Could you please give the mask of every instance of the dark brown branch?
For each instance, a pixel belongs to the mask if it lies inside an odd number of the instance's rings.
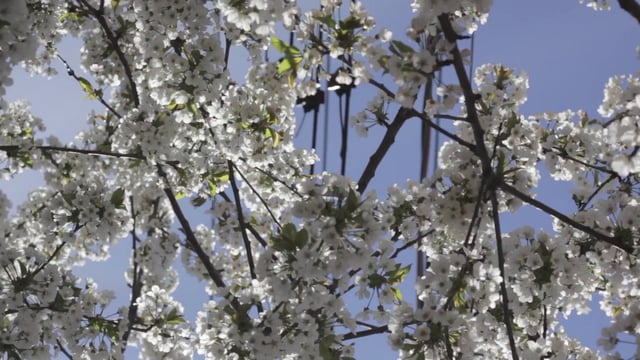
[[[234,165],[230,159],[227,162],[229,174],[229,178],[235,202],[236,209],[240,230],[244,245],[251,278],[255,280],[257,277],[255,270],[255,265],[250,242],[247,234],[247,230],[245,221],[239,192],[234,173]],[[258,308],[261,313],[263,310],[261,304],[258,304]]]
[[[368,82],[380,90],[383,91],[386,95],[392,99],[396,98],[395,97],[395,93],[394,93],[386,87],[387,86],[379,82],[374,79],[369,79],[369,81]]]
[[[500,285],[502,303],[503,321],[505,325],[509,341],[512,358],[514,360],[519,360],[512,325],[511,314],[509,306],[509,300],[506,285],[507,278],[504,270],[505,262],[503,244],[501,233],[500,218],[497,196],[495,189],[493,189],[491,193],[491,201],[497,249],[498,263],[500,274],[502,279]]]
[[[466,117],[456,116],[448,114],[441,114],[437,113],[439,114],[433,114],[433,118],[439,119],[437,118],[451,120],[457,121],[468,122],[468,120]]]
[[[396,135],[407,119],[411,118],[413,111],[410,109],[404,108],[400,108],[391,124],[387,128],[384,136],[375,152],[371,156],[369,161],[358,182],[357,190],[361,193],[365,191],[370,181],[375,175],[376,170],[393,143],[395,142]]]
[[[363,330],[355,333],[348,333],[341,336],[342,340],[348,340],[355,339],[381,333],[389,332],[388,328],[385,324],[384,326],[374,327],[376,328],[371,328],[367,330]]]
[[[459,144],[464,146],[474,153],[476,153],[476,145],[470,143],[466,141],[454,134],[448,131],[441,127],[436,123],[435,123],[428,117],[424,114],[416,111],[412,109],[411,115],[420,118],[421,120],[429,123],[430,127],[442,134],[455,141]]]
[[[120,158],[128,158],[132,159],[145,160],[144,156],[138,154],[122,153],[116,153],[97,150],[85,149],[80,149],[56,146],[35,146],[32,148],[45,152],[53,151],[71,153],[87,155],[98,156],[104,156]],[[0,151],[4,151],[10,153],[18,151],[23,147],[16,145],[0,145]]]
[[[304,196],[293,186],[280,179],[271,173],[267,171],[257,167],[254,167],[254,169],[262,173],[268,177],[272,180],[281,184],[284,186],[299,197],[304,199]],[[241,160],[246,162],[245,158]]]
[[[457,45],[458,35],[454,30],[449,18],[449,14],[441,14],[438,18],[440,24],[446,40],[454,45],[449,53],[453,56],[453,65],[464,96],[465,106],[468,115],[468,119],[471,125],[476,145],[475,150],[476,155],[481,159],[482,163],[483,173],[487,174],[491,172],[491,166],[490,159],[484,141],[484,131],[481,127],[477,111],[475,105],[477,95],[473,92],[471,84],[467,74],[463,59]]]
[[[253,226],[249,223],[245,223],[248,231],[252,233],[257,240],[263,247],[267,247],[268,245],[267,243]],[[226,193],[222,192],[216,194],[221,197],[227,202],[231,204],[233,204],[233,202]]]
[[[158,173],[165,183],[164,191],[170,202],[172,208],[181,225],[186,237],[187,241],[202,263],[210,277],[216,286],[223,289],[226,286],[219,271],[215,269],[209,257],[199,243],[193,231],[178,202],[174,193],[169,184],[166,174],[160,165],[158,168]]]
[[[628,13],[633,17],[640,23],[640,4],[639,4],[634,0],[618,0],[620,7]]]
[[[424,233],[419,235],[419,236],[400,247],[396,249],[392,255],[388,258],[392,259],[396,258],[401,252],[407,249],[411,248],[417,244],[423,239],[432,234],[436,231],[432,229]]]
[[[125,352],[127,347],[127,343],[131,332],[138,319],[137,312],[138,310],[137,301],[141,294],[143,282],[141,281],[143,273],[142,269],[139,269],[137,245],[140,241],[136,233],[136,215],[135,213],[133,196],[129,196],[130,206],[130,210],[133,222],[131,233],[132,239],[132,261],[133,265],[132,274],[133,275],[132,282],[130,286],[131,290],[131,295],[128,313],[128,325],[122,337],[121,353]]]
[[[617,247],[631,255],[634,255],[634,249],[632,245],[623,243],[619,237],[605,235],[597,231],[590,227],[580,223],[551,207],[521,192],[505,182],[501,178],[497,184],[498,188],[535,207],[544,212],[557,218],[568,225],[596,239]]]
[[[47,260],[38,266],[31,274],[32,277],[34,277],[44,269],[58,254],[67,243],[66,242],[62,242],[62,243],[58,245],[51,255],[49,256]]]
[[[134,102],[135,107],[139,107],[140,103],[140,99],[129,62],[123,52],[118,43],[118,39],[111,29],[104,15],[104,9],[102,8],[97,9],[93,7],[85,0],[78,0],[96,20],[97,20],[109,42],[116,54],[122,65],[131,90],[131,94]]]
[[[72,360],[73,360],[73,357],[69,352],[62,344],[59,339],[56,339],[56,342],[61,352],[65,355],[67,359]]]
[[[559,157],[575,162],[586,167],[606,173],[610,175],[617,176],[617,173],[605,167],[601,166],[594,165],[587,163],[568,154],[566,150],[559,148],[555,147],[550,149],[546,148],[542,148],[543,153],[551,152]]]
[[[612,181],[618,177],[617,174],[612,174],[595,189],[593,193],[589,196],[585,202],[580,205],[579,210],[585,210],[588,205],[595,197],[608,183]]]

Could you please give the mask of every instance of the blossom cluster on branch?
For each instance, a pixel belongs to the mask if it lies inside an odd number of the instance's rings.
[[[32,191],[11,217],[9,199],[0,192],[0,353],[7,358],[121,359],[136,345],[142,358],[306,359],[353,360],[356,339],[383,333],[402,359],[516,359],[619,358],[585,347],[564,332],[557,317],[586,312],[595,293],[602,295],[601,306],[613,322],[603,330],[602,346],[613,350],[622,332],[635,336],[640,355],[640,197],[640,79],[636,74],[610,78],[597,120],[580,110],[525,116],[518,110],[527,97],[528,75],[500,64],[485,64],[468,74],[471,53],[461,45],[487,20],[492,0],[413,0],[406,38],[377,27],[364,1],[321,0],[311,11],[291,0],[46,0],[13,0],[0,2],[0,171],[6,180],[28,168],[44,173],[46,185]],[[315,173],[316,152],[295,146],[296,104],[316,113],[323,104],[327,82],[347,99],[342,131],[345,141],[350,127],[365,137],[374,126],[385,133],[358,179],[340,173]],[[2,97],[12,83],[11,70],[18,64],[35,73],[53,76],[58,60],[78,85],[78,94],[97,102],[103,111],[88,113],[89,128],[69,144],[38,137],[44,122],[31,114],[26,102],[7,103]],[[411,119],[449,139],[439,150],[439,167],[428,177],[390,186],[383,196],[368,188],[401,127]],[[131,242],[129,268],[124,278],[130,290],[129,303],[112,305],[115,294],[73,274],[72,267],[108,258],[114,245],[123,241]],[[565,214],[535,198],[542,165],[552,179],[571,181],[575,212]],[[553,232],[537,231],[526,225],[508,232],[501,230],[502,214],[516,211],[526,203],[553,217]],[[174,294],[182,276],[200,278],[210,299],[191,320]],[[57,48],[62,38],[80,37],[82,70],[72,68]],[[416,266],[399,255],[417,252],[429,256],[410,294],[401,291]],[[363,86],[377,91],[366,108],[351,117],[348,99]],[[230,74],[230,54],[240,49],[248,55],[246,76],[238,80]],[[207,206],[212,225],[195,224],[184,209]],[[434,75],[447,68],[458,80],[439,84]],[[590,1],[589,7],[609,8],[607,1]],[[105,315],[107,306],[117,306],[116,314]],[[290,41],[282,40],[282,28],[290,32]],[[337,71],[328,67],[328,58],[339,66]],[[343,140],[343,168],[346,161],[346,144]]]

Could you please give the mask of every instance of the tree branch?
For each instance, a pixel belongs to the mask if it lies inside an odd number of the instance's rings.
[[[466,141],[454,134],[448,131],[441,127],[436,123],[435,123],[428,117],[424,114],[417,111],[411,109],[411,115],[419,118],[424,121],[429,123],[430,127],[434,129],[440,133],[457,142],[457,143],[466,147],[475,154],[476,152],[476,145],[470,143]],[[443,117],[439,113],[438,115],[433,117]]]
[[[443,14],[438,17],[444,36],[453,46],[449,53],[453,56],[453,64],[456,74],[464,95],[465,107],[467,111],[467,116],[472,128],[476,145],[474,149],[476,154],[481,160],[483,169],[483,173],[487,174],[491,172],[491,168],[490,159],[484,141],[484,131],[481,126],[475,105],[477,95],[473,92],[462,57],[457,45],[458,35],[454,30],[449,18],[449,14]]]
[[[602,241],[619,248],[632,256],[634,253],[634,247],[631,245],[623,243],[619,237],[606,235],[599,232],[590,227],[580,223],[564,214],[537,200],[521,192],[510,185],[505,183],[503,179],[498,179],[497,185],[500,189],[533,206],[544,212],[557,218],[570,226],[591,236],[597,240]]]
[[[371,180],[375,175],[376,170],[393,143],[395,142],[396,135],[407,119],[411,117],[415,111],[405,108],[400,108],[391,124],[387,128],[384,136],[375,152],[371,156],[369,161],[358,182],[357,190],[361,193],[363,193]]]
[[[133,196],[129,196],[130,206],[130,210],[133,222],[131,233],[132,239],[132,244],[133,270],[132,268],[133,278],[130,286],[131,290],[131,295],[128,313],[128,321],[127,328],[122,337],[121,353],[125,352],[130,334],[138,318],[137,313],[138,308],[137,303],[137,299],[140,297],[143,284],[141,280],[143,273],[142,269],[139,269],[139,266],[137,258],[137,245],[140,241],[136,233],[136,215],[135,213]]]
[[[341,336],[342,340],[348,340],[355,339],[368,336],[370,335],[384,333],[389,331],[388,327],[389,326],[385,325],[383,326],[382,326],[371,328],[367,330],[363,330],[355,333],[348,333]]]
[[[110,104],[106,102],[101,93],[98,95],[96,90],[93,95],[100,101],[100,103],[118,118],[123,118]],[[70,64],[61,56],[57,55],[60,61],[66,66],[67,74],[79,82],[82,81],[80,77],[76,75],[75,71],[71,68]]]
[[[507,280],[504,267],[505,263],[503,244],[501,233],[500,218],[497,196],[495,189],[491,189],[491,202],[497,249],[498,263],[500,274],[502,279],[500,285],[502,300],[503,321],[505,325],[509,341],[512,358],[514,360],[518,360],[519,358],[515,342],[512,326],[511,314],[509,306],[509,300],[506,285]]]
[[[618,0],[619,6],[633,17],[640,23],[640,4],[639,4],[634,0]]]
[[[131,89],[131,93],[136,109],[140,104],[140,100],[139,96],[130,65],[127,59],[119,45],[118,40],[110,28],[104,16],[103,6],[98,9],[93,7],[85,0],[78,0],[99,23],[104,33],[124,68],[125,75],[129,83]]]
[[[274,222],[278,227],[278,228],[282,228],[281,224],[271,210],[267,203],[257,190],[255,189],[242,173],[235,164],[231,163],[233,168],[235,168],[238,173],[242,179],[262,203]],[[230,179],[231,177],[231,171],[230,173]],[[232,185],[233,187],[233,182]]]
[[[170,202],[173,210],[181,225],[189,244],[200,260],[216,286],[223,289],[226,286],[219,271],[215,269],[209,257],[200,245],[192,230],[188,220],[183,213],[171,188],[166,174],[160,165],[157,165],[158,173],[165,183],[164,191]]]
[[[235,201],[236,210],[241,233],[243,240],[249,268],[251,279],[257,279],[251,245],[247,234],[247,230],[242,209],[242,206],[239,192],[234,174],[234,165],[230,159],[227,162],[229,174],[229,179]],[[259,312],[263,312],[262,304],[258,303],[257,306]]]
[[[104,156],[120,158],[127,158],[141,160],[147,160],[144,156],[138,154],[124,153],[117,153],[109,152],[98,150],[84,149],[80,149],[56,146],[34,146],[33,148],[37,149],[44,152],[52,151],[72,153],[87,155],[98,156]],[[22,147],[15,145],[0,145],[0,151],[4,151],[8,153],[19,151]]]

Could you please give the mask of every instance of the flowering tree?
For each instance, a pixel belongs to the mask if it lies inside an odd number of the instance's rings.
[[[27,103],[0,101],[0,154],[6,179],[29,167],[44,172],[47,186],[34,190],[10,219],[7,196],[0,196],[2,247],[0,254],[0,350],[5,358],[123,358],[129,345],[137,345],[145,358],[190,358],[199,353],[208,358],[254,359],[353,359],[354,339],[387,332],[390,345],[405,359],[517,358],[596,358],[600,355],[563,333],[556,317],[586,308],[595,292],[603,296],[602,308],[613,320],[603,331],[602,345],[611,350],[622,332],[640,337],[639,193],[640,171],[640,78],[632,75],[610,78],[597,120],[578,110],[525,118],[517,109],[526,100],[527,76],[500,65],[481,65],[470,82],[467,67],[471,53],[460,45],[486,20],[492,0],[414,0],[407,42],[377,26],[362,2],[323,1],[305,13],[294,1],[280,0],[110,0],[15,0],[0,2],[0,97],[11,82],[11,69],[18,64],[35,73],[53,74],[52,61],[62,61],[83,92],[104,110],[88,114],[90,129],[65,146],[54,138],[40,139],[43,122],[29,113]],[[294,147],[295,103],[316,114],[326,95],[322,89],[329,82],[346,100],[344,112],[348,117],[350,96],[364,86],[378,91],[365,110],[342,122],[342,174],[315,173],[316,152]],[[439,150],[440,165],[431,176],[391,187],[382,197],[367,188],[400,129],[410,119],[420,119],[427,134],[433,129],[449,139]],[[73,275],[72,266],[107,258],[114,243],[131,241],[130,267],[126,276],[131,298],[112,315],[103,314],[115,295]],[[345,178],[346,134],[351,126],[364,136],[375,125],[385,133],[359,179]],[[535,199],[542,166],[553,180],[572,180],[575,212],[567,215]],[[202,279],[210,298],[193,323],[183,316],[183,306],[172,296],[181,275]],[[525,203],[554,218],[552,234],[525,226],[509,232],[501,231],[501,214],[518,210]],[[79,75],[57,51],[57,44],[68,35],[82,38],[81,63],[91,80]],[[417,251],[429,257],[427,263],[418,262],[417,305],[400,288],[412,266],[398,255]],[[240,47],[249,53],[246,78],[234,80],[229,71],[229,54]],[[215,220],[212,226],[195,225],[183,208],[206,206]],[[450,84],[435,83],[433,74],[449,68],[458,80]],[[620,7],[640,21],[640,8],[635,1],[618,0]],[[593,0],[588,5],[601,10],[609,4]],[[329,58],[340,65],[335,73],[326,65]],[[281,26],[291,33],[290,41],[283,40]],[[179,257],[184,271],[173,268]],[[439,126],[436,117],[452,125]]]

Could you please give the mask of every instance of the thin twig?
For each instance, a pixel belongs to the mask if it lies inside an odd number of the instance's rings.
[[[100,102],[104,106],[119,119],[123,117],[108,103],[106,101],[101,94],[94,90],[94,94],[91,95],[95,96]],[[75,71],[71,68],[70,64],[59,54],[57,56],[61,62],[66,66],[67,74],[79,82],[82,81],[80,77],[76,75]]]
[[[236,210],[241,234],[242,236],[249,267],[250,274],[252,279],[257,279],[257,275],[255,271],[255,267],[254,258],[253,259],[251,244],[248,237],[246,225],[242,208],[241,200],[234,173],[234,163],[229,159],[227,162],[229,174],[229,179],[235,201]],[[259,313],[263,312],[262,304],[258,303],[257,305]]]
[[[580,205],[579,210],[584,210],[597,194],[610,182],[617,178],[619,176],[616,174],[612,174],[595,189],[585,202]]]
[[[275,215],[274,215],[266,201],[261,195],[251,184],[240,170],[236,165],[232,163],[233,166],[236,170],[242,179],[263,204],[270,215],[274,222],[278,227],[278,228],[282,228],[282,227]]]
[[[59,339],[56,339],[56,342],[59,347],[61,352],[68,358],[66,359],[73,360],[73,357],[69,352],[62,344]]]
[[[603,166],[592,165],[574,157],[568,154],[566,150],[555,147],[551,149],[546,148],[542,148],[543,153],[551,152],[556,155],[560,157],[577,163],[589,168],[603,172],[612,175],[618,175],[615,172]]]
[[[417,117],[423,121],[428,122],[431,127],[435,130],[453,140],[457,142],[457,143],[466,147],[475,154],[477,146],[466,141],[454,134],[448,131],[432,121],[431,119],[424,114],[419,112],[412,109],[411,112],[411,116]]]

